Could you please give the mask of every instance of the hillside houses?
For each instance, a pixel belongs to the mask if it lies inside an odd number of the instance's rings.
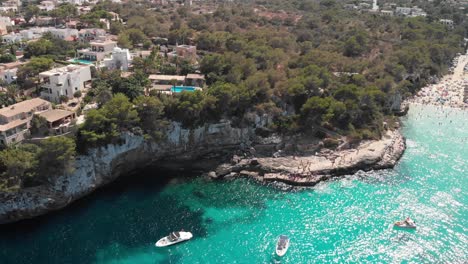
[[[168,38],[146,36],[145,42],[118,45],[119,36],[110,34],[110,23],[125,23],[117,12],[108,12],[103,16],[87,20],[80,16],[94,11],[93,7],[99,1],[69,0],[50,0],[38,1],[39,13],[27,17],[21,8],[17,9],[20,1],[2,1],[3,10],[19,10],[16,14],[10,13],[0,17],[0,30],[3,60],[9,62],[0,64],[0,90],[1,96],[0,118],[4,117],[0,124],[0,146],[5,147],[33,138],[44,136],[59,135],[68,133],[76,120],[85,121],[82,112],[86,105],[97,104],[92,84],[97,79],[102,78],[100,74],[108,72],[122,76],[121,82],[134,80],[130,78],[146,78],[140,83],[149,83],[139,95],[147,95],[154,87],[165,88],[156,90],[170,94],[179,92],[200,90],[205,87],[205,76],[199,73],[200,54],[191,40],[179,45],[177,41],[169,43]],[[58,7],[64,3],[76,5],[78,14],[69,17],[57,15]],[[35,117],[45,123],[39,135],[33,125],[36,121]],[[147,63],[153,68],[148,71],[141,69]],[[148,60],[155,60],[151,64]],[[144,77],[140,74],[144,70]]]

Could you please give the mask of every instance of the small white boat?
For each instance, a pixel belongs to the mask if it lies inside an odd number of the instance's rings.
[[[405,228],[415,229],[416,227],[416,225],[414,221],[408,217],[408,218],[402,221],[398,221],[394,223],[395,228],[396,227]]]
[[[289,247],[290,241],[290,240],[287,236],[283,235],[281,235],[278,240],[276,247],[276,254],[281,257],[285,255]]]
[[[172,232],[167,236],[162,238],[155,243],[155,246],[158,247],[164,247],[168,246],[185,241],[190,240],[193,236],[191,232],[179,231],[181,232]]]

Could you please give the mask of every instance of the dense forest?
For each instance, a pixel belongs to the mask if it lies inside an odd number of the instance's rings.
[[[155,141],[164,138],[164,129],[170,121],[179,121],[186,127],[194,127],[228,118],[237,126],[248,126],[253,114],[272,116],[273,124],[262,133],[299,134],[309,137],[326,138],[325,131],[354,140],[378,138],[382,135],[384,122],[393,123],[395,118],[390,106],[394,97],[410,97],[420,88],[446,72],[456,54],[464,51],[463,40],[468,30],[466,16],[458,17],[453,30],[439,23],[437,18],[442,18],[440,8],[425,4],[429,17],[383,17],[376,14],[344,10],[341,3],[333,0],[313,1],[292,1],[277,0],[252,3],[218,5],[210,13],[196,7],[162,8],[131,1],[126,4],[117,4],[106,1],[95,6],[91,12],[80,17],[73,11],[63,7],[57,16],[75,16],[94,26],[102,26],[99,19],[110,16],[108,11],[119,13],[124,22],[112,21],[110,32],[118,36],[119,46],[129,48],[152,48],[152,54],[147,58],[134,60],[133,76],[123,78],[120,71],[105,70],[94,72],[93,88],[87,93],[84,103],[97,102],[100,108],[87,112],[85,123],[78,129],[76,146],[82,154],[89,148],[116,141],[122,131],[132,131]],[[60,60],[71,54],[80,46],[46,36],[25,48],[25,56],[33,59],[19,71],[19,83],[28,82],[27,73],[36,73],[51,68],[55,60]],[[153,73],[172,74],[184,74],[198,70],[206,76],[207,86],[201,91],[168,95],[147,91],[149,84],[148,76]],[[181,61],[170,63],[158,53],[160,41],[170,44],[191,44],[197,46],[201,57],[196,65]],[[12,154],[36,161],[47,148],[46,144],[43,150],[33,149],[29,146],[3,151],[0,158],[6,165]],[[29,167],[12,173],[24,175],[28,179],[42,165],[41,160],[27,163]],[[61,162],[57,168],[68,168],[68,164]],[[280,12],[282,16],[267,16]],[[67,159],[75,154],[70,150]]]
[[[208,88],[202,91],[169,96],[154,94],[144,100],[151,100],[155,109],[146,109],[142,119],[141,100],[144,90],[145,72],[166,72],[167,68],[160,57],[154,56],[140,63],[141,74],[130,80],[119,80],[118,75],[109,78],[109,73],[102,73],[96,95],[107,94],[108,103],[104,103],[102,108],[91,113],[80,133],[80,140],[94,144],[101,139],[111,140],[121,130],[137,125],[147,132],[158,126],[152,123],[149,128],[146,120],[173,120],[182,122],[186,126],[195,126],[225,118],[231,119],[244,126],[246,113],[254,112],[273,116],[275,121],[270,131],[284,133],[314,133],[314,128],[320,127],[359,139],[380,137],[384,120],[392,118],[389,99],[398,94],[404,97],[410,96],[421,87],[447,71],[449,65],[455,54],[463,51],[463,39],[467,28],[460,27],[450,30],[434,19],[420,18],[383,17],[376,14],[360,13],[344,10],[338,2],[328,0],[319,2],[311,1],[269,1],[267,6],[273,10],[282,8],[288,10],[286,19],[278,19],[259,16],[251,5],[227,5],[218,7],[212,14],[194,14],[193,10],[181,7],[174,12],[157,9],[151,11],[136,5],[128,9],[108,4],[107,9],[121,13],[128,25],[112,26],[121,43],[126,43],[130,38],[139,40],[126,45],[137,45],[155,37],[167,37],[169,44],[194,44],[204,53],[197,68],[206,76]],[[111,99],[115,93],[125,93],[129,105],[134,104],[136,113],[128,116],[128,122],[114,123],[115,119],[106,104],[123,103],[121,95]],[[134,83],[133,88],[118,88],[126,82]]]

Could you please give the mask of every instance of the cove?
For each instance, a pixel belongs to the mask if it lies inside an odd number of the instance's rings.
[[[395,169],[358,174],[320,183],[314,187],[284,191],[246,179],[236,179],[227,181],[210,181],[191,173],[176,173],[149,168],[130,174],[63,210],[19,223],[0,226],[0,263],[278,263],[398,263],[402,262],[429,263],[461,263],[468,259],[468,119],[467,111],[430,106],[412,105],[407,116],[402,118],[404,135],[407,139],[407,150]],[[171,231],[184,228],[194,233],[194,239],[170,248],[156,249],[154,242]],[[287,234],[291,239],[290,250],[281,260],[274,256],[275,239],[281,234]],[[416,231],[393,230],[392,222],[409,215],[419,224]]]

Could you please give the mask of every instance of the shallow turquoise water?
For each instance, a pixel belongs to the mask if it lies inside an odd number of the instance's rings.
[[[208,182],[201,178],[173,181],[162,187],[166,174],[149,170],[131,175],[62,211],[40,218],[0,228],[0,263],[387,263],[467,263],[468,256],[468,113],[457,110],[441,110],[434,107],[413,107],[403,120],[408,149],[395,170],[373,172],[322,183],[313,188],[286,192],[243,179],[220,182]],[[158,249],[153,246],[156,240],[172,230],[182,229],[193,231],[195,239],[170,248]],[[273,256],[275,241],[281,233],[291,237],[291,246],[286,256],[280,259]],[[392,223],[406,216],[411,216],[419,226],[416,231],[393,230]]]

